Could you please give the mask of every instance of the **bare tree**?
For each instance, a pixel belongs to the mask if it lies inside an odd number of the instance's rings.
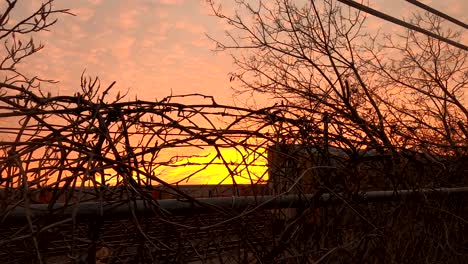
[[[468,112],[464,100],[464,90],[467,86],[468,75],[467,52],[453,47],[441,41],[408,30],[404,35],[397,37],[386,35],[380,44],[374,40],[367,51],[371,54],[369,62],[377,76],[375,85],[386,93],[381,93],[380,98],[385,107],[389,119],[394,120],[395,125],[391,127],[396,133],[394,137],[399,139],[405,146],[432,153],[451,154],[458,156],[466,155],[466,148]],[[460,40],[460,33],[446,30],[442,19],[427,13],[415,15],[412,23],[449,39]],[[387,56],[393,53],[397,56]]]
[[[272,150],[278,168],[277,182],[291,186],[312,182],[314,192],[341,190],[349,194],[371,189],[391,189],[448,186],[466,184],[466,172],[467,130],[466,105],[463,100],[463,89],[467,87],[467,52],[410,30],[400,36],[380,35],[366,31],[366,16],[358,11],[332,0],[316,1],[242,1],[236,1],[235,11],[224,10],[218,1],[209,1],[214,14],[229,26],[226,39],[213,39],[219,51],[230,52],[237,67],[230,77],[240,84],[239,92],[270,97],[276,105],[285,106],[282,115],[297,121],[288,123],[294,128],[282,130],[284,136]],[[379,208],[355,206],[351,198],[345,207],[323,209],[328,216],[321,227],[299,224],[309,218],[314,207],[298,212],[280,233],[279,243],[268,255],[274,259],[288,259],[302,263],[313,262],[399,262],[394,254],[402,247],[409,246],[404,258],[415,260],[416,252],[433,248],[444,238],[439,235],[445,232],[454,238],[458,228],[447,228],[447,219],[438,219],[433,222],[421,220],[425,213],[418,210],[410,217],[399,214],[390,216],[388,210],[414,210],[399,205]],[[433,15],[416,15],[412,23],[450,39],[458,40],[461,34],[445,29],[441,20]],[[410,246],[404,239],[417,233],[424,238],[427,234],[410,231],[400,224],[405,221],[416,221],[415,226],[434,227],[433,239],[425,240],[420,246]],[[338,243],[337,247],[325,254],[316,256],[308,243],[315,244],[319,248]],[[350,225],[354,226],[349,231],[358,233],[347,235],[336,231]],[[435,259],[451,258],[448,250],[439,255],[430,255]],[[396,242],[383,248],[382,240]],[[346,212],[353,216],[346,220],[340,217]],[[373,255],[367,254],[380,247],[382,251]],[[452,214],[465,220],[466,215],[458,213]],[[282,121],[277,119],[275,127],[282,127]],[[428,201],[421,207],[434,208]],[[304,185],[298,192],[310,191]],[[385,221],[390,219],[393,224],[390,228]],[[310,242],[311,236],[317,236],[315,242]],[[455,249],[462,256],[467,254]],[[364,225],[370,228],[363,232]],[[340,254],[346,255],[345,259],[340,258]]]
[[[379,153],[399,156],[395,152],[423,152],[429,157],[444,155],[464,155],[466,151],[466,107],[463,102],[463,89],[466,85],[466,52],[409,30],[398,42],[389,36],[381,43],[382,38],[366,32],[365,16],[359,12],[333,1],[309,1],[300,6],[290,1],[239,1],[237,11],[232,15],[225,15],[215,2],[211,2],[214,13],[232,27],[227,33],[227,41],[214,40],[219,51],[230,50],[238,67],[231,77],[240,81],[242,92],[253,92],[260,95],[273,97],[275,103],[289,106],[294,112],[299,113],[304,125],[319,124],[307,137],[296,137],[303,141],[311,140],[315,134],[315,142],[295,142],[319,145],[330,145],[355,154],[361,149],[375,150]],[[459,37],[459,33],[443,30],[441,20],[429,15],[425,16],[417,15],[414,22],[439,34],[452,39]],[[403,183],[395,174],[399,171],[394,169],[389,178],[395,187]]]
[[[2,47],[5,55],[1,57],[0,70],[2,77],[2,85],[13,84],[20,86],[22,85],[26,87],[36,88],[42,80],[37,76],[27,76],[17,70],[17,66],[29,57],[43,48],[44,44],[37,44],[33,39],[34,34],[42,31],[46,31],[58,21],[58,16],[65,14],[72,15],[68,9],[59,9],[55,8],[55,0],[50,0],[39,4],[35,11],[22,17],[15,14],[16,6],[22,4],[15,0],[4,0],[2,6],[2,13],[0,19],[0,39],[3,43]]]

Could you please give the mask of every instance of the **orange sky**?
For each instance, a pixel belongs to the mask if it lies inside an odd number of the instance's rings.
[[[213,53],[214,45],[204,34],[222,39],[224,35],[223,30],[228,27],[222,24],[219,19],[210,15],[210,10],[204,0],[135,0],[131,1],[115,0],[57,0],[57,7],[70,8],[76,17],[68,16],[60,17],[59,21],[50,32],[40,34],[39,39],[47,46],[44,50],[29,59],[27,71],[48,78],[59,80],[60,84],[53,86],[52,91],[63,94],[77,90],[81,73],[85,69],[88,74],[99,76],[105,85],[117,80],[117,88],[130,91],[130,95],[149,100],[166,96],[171,93],[175,94],[199,92],[216,96],[220,102],[232,102],[231,84],[227,75],[233,68],[231,58],[226,53]],[[394,1],[370,0],[370,6],[401,18],[408,17],[417,8],[403,0]],[[468,2],[456,0],[421,1],[465,21],[468,8]],[[389,23],[384,24],[378,19],[371,19],[367,27],[380,28],[383,24],[386,30],[397,30],[396,27],[389,27]],[[39,2],[35,0],[24,0],[25,11]],[[224,0],[225,11],[232,7],[231,1]]]
[[[223,30],[227,28],[219,19],[210,15],[210,10],[204,0],[135,0],[131,1],[115,0],[57,0],[56,5],[60,8],[70,8],[77,16],[62,16],[50,32],[41,33],[35,37],[45,45],[45,49],[27,60],[20,69],[29,74],[60,81],[60,83],[47,88],[55,95],[71,94],[79,89],[80,76],[85,68],[87,74],[99,76],[104,87],[117,80],[117,90],[128,91],[130,98],[138,97],[145,100],[160,99],[170,94],[200,93],[212,95],[221,103],[230,103],[234,101],[228,74],[234,67],[228,54],[212,52],[215,46],[204,34],[220,39],[224,37]],[[396,1],[370,0],[370,6],[400,18],[408,18],[417,8],[403,0]],[[468,1],[456,0],[438,0],[422,2],[467,22]],[[371,18],[368,28],[378,29],[383,26],[385,30],[398,32],[398,28],[382,22],[378,19]],[[25,14],[40,2],[36,0],[24,0],[18,14]],[[226,3],[225,9],[233,8],[232,1],[219,1]],[[266,103],[265,99],[255,98],[255,100]],[[466,33],[463,44],[467,44]]]

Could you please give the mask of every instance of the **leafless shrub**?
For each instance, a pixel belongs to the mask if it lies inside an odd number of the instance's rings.
[[[180,263],[417,263],[436,262],[465,263],[467,258],[466,237],[466,201],[455,195],[415,195],[384,202],[366,200],[361,191],[452,187],[464,183],[466,138],[463,104],[459,102],[460,90],[464,85],[464,53],[452,51],[459,60],[452,69],[456,75],[429,75],[410,52],[403,61],[424,75],[427,85],[421,88],[409,72],[400,72],[396,60],[388,69],[380,54],[384,51],[355,43],[364,36],[361,31],[364,21],[359,13],[348,13],[333,2],[325,1],[323,5],[312,1],[307,8],[300,8],[287,1],[261,4],[255,7],[240,0],[240,5],[252,19],[245,21],[241,15],[226,16],[214,7],[215,14],[239,30],[240,37],[231,34],[232,46],[218,42],[220,49],[248,49],[254,51],[247,57],[235,57],[240,70],[232,76],[243,83],[246,90],[271,94],[279,100],[273,106],[257,109],[220,105],[212,97],[198,94],[169,96],[158,101],[128,100],[124,95],[110,96],[114,83],[102,89],[99,79],[82,76],[80,91],[72,95],[53,96],[41,91],[36,79],[14,74],[0,83],[2,135],[0,145],[1,229],[0,254],[3,262],[148,263],[157,262]],[[196,190],[181,185],[214,167],[228,171],[219,179],[230,178],[234,184],[228,187],[212,186],[208,196],[215,196],[227,189],[232,202],[229,208],[200,198]],[[409,93],[426,89],[431,91],[406,100],[429,100],[417,110],[404,108],[404,101],[395,101],[381,89],[403,80]],[[47,16],[68,10],[53,11],[51,0],[36,13],[42,20],[31,18],[38,26],[28,28],[33,31],[48,28]],[[199,209],[175,213],[164,208],[162,198],[172,198]],[[163,168],[195,167],[181,178],[167,178]],[[296,196],[293,206],[266,207],[266,203],[287,197]],[[209,150],[217,154],[193,163],[194,149]],[[236,197],[248,194],[257,202],[236,208]],[[455,76],[451,88],[441,85],[432,87],[434,79]],[[433,124],[417,117],[436,106],[443,106],[432,112]],[[437,53],[423,49],[421,56],[432,62]],[[226,150],[234,150],[242,159],[235,163],[226,154]],[[31,24],[24,22],[25,26],[11,28],[11,34],[24,32]],[[109,207],[129,208],[124,215],[118,215]],[[251,182],[247,189],[235,181],[243,177]],[[268,170],[255,171],[255,165],[264,166],[268,160]],[[371,85],[374,76],[380,77],[378,86]],[[335,198],[326,204],[322,199],[323,195]],[[418,124],[413,133],[409,127],[411,122]],[[455,60],[445,59],[447,65]]]

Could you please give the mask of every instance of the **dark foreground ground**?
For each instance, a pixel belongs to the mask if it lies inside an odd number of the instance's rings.
[[[468,198],[462,197],[443,197],[435,199],[402,200],[385,203],[358,203],[350,199],[344,204],[326,206],[319,209],[307,204],[298,209],[268,209],[248,208],[236,211],[219,208],[218,212],[209,214],[192,213],[185,215],[135,215],[117,219],[109,215],[102,218],[87,218],[41,219],[30,222],[2,224],[0,234],[0,258],[2,263],[44,263],[468,263]]]

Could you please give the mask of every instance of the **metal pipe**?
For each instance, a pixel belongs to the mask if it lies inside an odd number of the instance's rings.
[[[12,221],[25,219],[28,214],[33,218],[49,216],[58,217],[92,217],[127,218],[134,213],[138,215],[145,214],[154,215],[157,209],[175,215],[181,215],[196,212],[211,212],[231,210],[248,209],[254,210],[261,209],[296,208],[308,206],[325,206],[333,204],[339,204],[346,201],[350,201],[349,197],[345,198],[343,193],[326,193],[317,198],[315,194],[297,194],[257,196],[209,198],[198,198],[195,202],[173,199],[147,201],[149,200],[88,202],[73,204],[55,203],[50,209],[48,204],[32,204],[27,208],[18,206],[13,208],[12,207],[2,210],[3,221]],[[351,197],[353,202],[363,203],[372,202],[383,202],[416,198],[423,199],[449,195],[459,195],[468,194],[468,187],[461,187],[459,188],[445,188],[413,190],[385,191],[371,191],[359,193]]]

